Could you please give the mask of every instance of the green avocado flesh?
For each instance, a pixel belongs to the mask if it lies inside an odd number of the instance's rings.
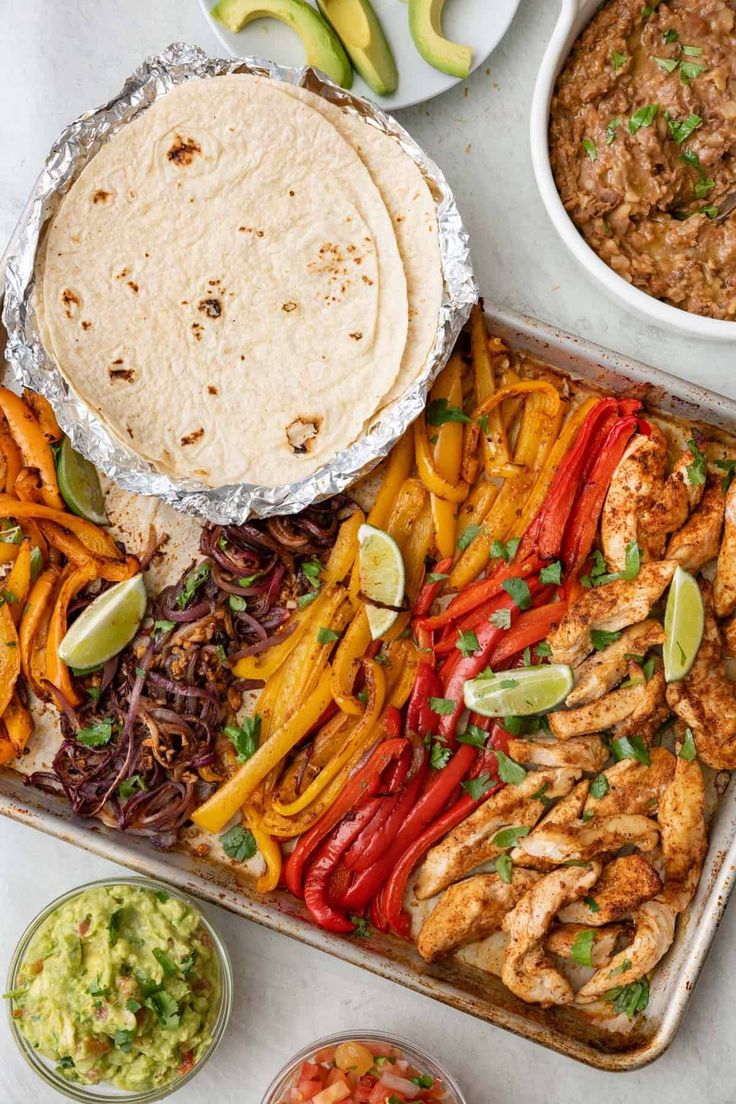
[[[414,43],[421,56],[432,66],[442,72],[464,79],[469,75],[472,59],[472,48],[454,43],[444,37],[442,30],[442,16],[445,0],[409,0],[409,28]]]
[[[197,1064],[210,1045],[219,1006],[221,986],[219,964],[207,932],[200,926],[201,915],[174,895],[141,887],[113,885],[90,888],[62,904],[44,920],[30,941],[11,994],[13,1017],[22,1034],[39,1054],[57,1064],[57,1071],[70,1082],[85,1084],[110,1083],[124,1090],[140,1091],[164,1086]]]
[[[339,40],[331,28],[305,0],[221,0],[211,9],[211,15],[216,18],[230,31],[237,32],[257,18],[274,18],[291,27],[300,37],[305,48],[307,64],[323,71],[331,80],[345,88],[350,88],[352,84],[352,66]]]
[[[317,0],[318,9],[332,27],[340,39],[356,70],[373,91],[381,96],[394,93],[398,84],[398,75],[394,58],[380,21],[369,0]]]

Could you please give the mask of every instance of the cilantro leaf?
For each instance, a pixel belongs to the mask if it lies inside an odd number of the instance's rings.
[[[480,650],[478,638],[475,632],[471,630],[463,631],[458,629],[458,640],[455,646],[465,658],[476,653]]]
[[[510,562],[514,559],[520,543],[520,538],[512,538],[508,541],[494,540],[491,546],[490,554],[492,558],[502,558],[506,563]]]
[[[124,1053],[130,1053],[133,1039],[135,1038],[136,1033],[135,1029],[117,1029],[114,1034],[113,1039],[114,1045]]]
[[[462,551],[466,550],[475,538],[477,537],[481,530],[481,525],[477,524],[469,524],[457,540],[457,547]]]
[[[447,398],[439,398],[430,402],[427,407],[426,419],[428,424],[435,427],[441,426],[447,423],[452,422],[468,423],[471,419],[458,407],[450,405]]]
[[[562,571],[562,565],[560,561],[556,561],[541,569],[540,574],[540,581],[544,584],[558,585],[561,583]]]
[[[429,707],[431,711],[439,715],[452,715],[458,703],[453,699],[437,697],[429,697]]]
[[[513,864],[510,855],[506,852],[504,852],[496,858],[494,866],[495,870],[502,882],[508,884],[512,884],[513,870]]]
[[[204,561],[191,570],[184,578],[181,589],[176,599],[176,603],[179,608],[183,609],[187,608],[201,586],[208,578],[210,574],[210,565],[208,561]]]
[[[598,800],[602,799],[607,793],[609,789],[609,785],[608,780],[605,775],[601,774],[591,781],[590,790],[590,795],[594,798]]]
[[[600,906],[596,900],[592,896],[588,895],[583,897],[583,903],[588,907],[591,912],[596,913],[600,912]]]
[[[146,790],[146,785],[142,777],[137,773],[123,780],[118,789],[118,793],[120,800],[125,801],[131,797],[137,792],[142,792]]]
[[[427,577],[427,581],[431,583],[435,583],[443,580],[449,577],[449,573],[439,572],[432,572]]]
[[[119,908],[112,913],[108,922],[108,940],[109,946],[113,947],[117,944],[124,908]]]
[[[103,746],[109,743],[112,738],[113,732],[113,722],[111,718],[108,718],[103,721],[97,722],[88,727],[77,730],[76,735],[77,741],[87,747],[94,747]]]
[[[628,124],[628,130],[633,135],[637,133],[640,128],[651,126],[659,110],[659,104],[647,104],[637,109],[630,118]]]
[[[485,730],[474,724],[469,724],[464,732],[458,735],[457,741],[480,749],[484,747],[489,734]]]
[[[357,938],[368,939],[371,937],[371,930],[368,921],[363,917],[357,914],[349,914],[349,920],[355,925],[351,934]]]
[[[678,119],[665,112],[664,116],[670,136],[678,145],[682,145],[685,140],[702,124],[702,119],[699,115],[692,113],[683,119]]]
[[[524,781],[527,772],[523,767],[512,759],[499,749],[495,749],[495,753],[498,764],[498,773],[501,781],[511,785],[519,785]]]
[[[436,770],[440,770],[444,768],[450,760],[451,754],[451,749],[440,742],[435,740],[431,743],[430,766]]]
[[[615,75],[622,68],[629,59],[627,55],[619,51],[614,50],[611,55],[612,66]]]
[[[491,777],[489,773],[484,773],[475,778],[464,781],[461,785],[462,789],[476,802],[497,785],[498,780]]]
[[[621,125],[622,121],[618,116],[610,120],[606,128],[606,137],[605,141],[606,145],[611,145],[615,139],[616,131]]]
[[[581,141],[582,146],[585,151],[588,158],[593,161],[597,160],[598,156],[596,146],[593,140],[585,136]]]
[[[692,454],[693,459],[686,467],[689,483],[693,486],[704,485],[706,477],[706,458],[694,439],[690,439],[687,443],[687,447]]]
[[[631,736],[623,736],[616,739],[611,742],[611,750],[614,757],[618,762],[624,759],[633,759],[647,766],[650,766],[650,756],[648,747],[640,735],[635,735]]]
[[[677,59],[672,59],[654,56],[652,59],[658,67],[670,75],[678,66],[679,62]]]
[[[530,826],[525,825],[521,826],[511,826],[501,829],[493,838],[492,842],[494,847],[504,850],[514,847],[518,840],[529,834],[530,830]]]
[[[539,643],[535,646],[535,653],[539,658],[550,657],[552,653],[551,647],[546,640]]]
[[[220,836],[220,842],[227,856],[238,862],[243,862],[253,857],[258,849],[253,833],[249,829],[245,829],[240,825],[235,825]]]
[[[244,762],[253,756],[259,747],[262,719],[260,714],[243,718],[242,726],[232,725],[225,726],[223,731],[235,748],[238,762]]]
[[[692,731],[689,727],[686,728],[682,745],[678,754],[681,759],[688,762],[692,761],[696,758],[697,751]]]
[[[515,606],[522,611],[531,608],[531,596],[527,582],[523,579],[514,577],[509,579],[502,583],[502,587],[512,600]]]
[[[570,951],[572,960],[578,965],[592,967],[592,953],[595,936],[595,932],[591,929],[587,930],[582,930],[578,932],[571,946]]]
[[[703,73],[708,71],[708,67],[700,63],[681,61],[679,70],[680,74],[680,78],[683,83],[688,84],[693,80]]]
[[[332,643],[340,639],[340,634],[334,630],[323,626],[319,628],[317,635],[317,641],[320,645],[324,645]]]
[[[592,629],[590,633],[591,641],[594,647],[598,651],[602,651],[615,642],[621,637],[621,631],[611,631]]]
[[[506,629],[510,628],[511,622],[511,611],[507,608],[502,608],[493,612],[490,616],[489,621],[497,628],[502,629]]]
[[[613,1004],[613,1010],[615,1014],[625,1013],[629,1019],[646,1009],[649,1001],[650,991],[648,981],[645,977],[628,985],[615,987],[603,994],[603,1000]]]
[[[152,949],[152,954],[161,967],[166,976],[175,976],[178,971],[176,964],[166,952],[162,948],[156,947]]]

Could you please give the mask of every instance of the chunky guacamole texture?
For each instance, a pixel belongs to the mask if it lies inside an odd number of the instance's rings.
[[[70,1081],[89,1083],[108,1082],[122,1089],[141,1090],[164,1085],[194,1066],[209,1046],[220,1000],[220,965],[198,912],[167,892],[126,885],[92,887],[58,907],[43,923],[33,937],[19,971],[16,988],[11,995],[14,1017],[26,1039]]]

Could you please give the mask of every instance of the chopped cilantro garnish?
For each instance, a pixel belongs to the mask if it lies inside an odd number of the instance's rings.
[[[503,851],[514,846],[520,838],[522,838],[529,834],[530,830],[530,826],[525,825],[521,826],[510,826],[502,829],[493,837],[492,844]]]
[[[598,155],[594,141],[588,137],[584,137],[581,141],[584,150],[588,158],[593,161],[597,160]]]
[[[182,587],[176,599],[176,604],[182,609],[186,608],[190,603],[203,583],[207,580],[210,574],[210,565],[208,561],[203,561],[186,575],[183,582]]]
[[[592,953],[595,936],[595,932],[591,929],[586,930],[580,930],[577,934],[570,948],[571,958],[578,965],[590,967],[593,965],[592,958]]]
[[[502,882],[508,884],[512,884],[513,868],[513,864],[510,855],[505,852],[497,857],[494,864],[495,870]]]
[[[695,759],[697,751],[692,731],[689,727],[686,728],[682,745],[678,754],[680,758],[688,762]]]
[[[452,715],[458,703],[453,699],[438,697],[429,697],[429,706],[432,711],[439,715]]]
[[[475,801],[480,800],[486,793],[497,785],[498,779],[491,777],[489,773],[483,773],[477,777],[464,781],[461,785],[463,790]]]
[[[94,747],[103,746],[109,743],[113,734],[113,722],[111,718],[107,718],[88,727],[77,730],[76,734],[76,738],[78,742],[88,747]]]
[[[611,631],[592,629],[590,634],[592,646],[598,651],[602,651],[619,639],[621,635],[621,631]]]
[[[562,565],[560,561],[556,561],[541,569],[540,574],[540,581],[544,584],[558,585],[561,583],[562,569]]]
[[[469,524],[466,528],[457,541],[457,547],[462,551],[466,550],[475,538],[477,537],[481,530],[481,526],[478,524]]]
[[[478,652],[480,648],[478,638],[475,632],[471,630],[464,631],[458,630],[458,639],[455,646],[465,658]]]
[[[449,422],[454,422],[467,423],[471,420],[460,408],[449,404],[447,398],[439,398],[428,403],[426,418],[429,425],[437,427],[445,424]]]
[[[632,135],[637,133],[640,128],[651,126],[659,110],[659,104],[647,104],[637,109],[630,118],[628,124],[628,130]]]
[[[241,726],[233,725],[224,726],[223,732],[233,744],[237,754],[237,761],[243,763],[254,755],[259,745],[262,719],[260,713],[244,718]]]
[[[623,736],[616,739],[611,742],[611,750],[614,757],[618,762],[624,759],[633,759],[647,766],[650,766],[650,756],[648,747],[640,735],[635,735],[631,736]]]
[[[531,596],[527,582],[521,578],[511,578],[502,583],[503,588],[512,600],[515,606],[522,611],[531,608]]]
[[[495,752],[498,764],[498,773],[501,781],[511,785],[520,785],[526,777],[526,770],[519,764],[512,759],[499,749],[496,749]]]
[[[492,558],[500,558],[507,562],[511,562],[515,556],[520,542],[520,538],[513,538],[506,542],[499,540],[493,540],[491,547],[490,554]]]
[[[257,849],[255,838],[249,829],[245,829],[240,825],[235,825],[220,836],[220,842],[227,856],[237,862],[243,862],[253,857]]]
[[[591,781],[590,790],[590,795],[594,798],[598,800],[602,799],[607,793],[609,789],[609,784],[605,775],[601,774]]]
[[[502,608],[493,612],[490,616],[489,620],[496,628],[503,629],[508,629],[511,624],[511,611],[507,608]]]

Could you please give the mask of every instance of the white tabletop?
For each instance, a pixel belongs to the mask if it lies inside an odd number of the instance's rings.
[[[472,1104],[592,1104],[619,1104],[620,1100],[654,1099],[673,1104],[734,1104],[731,1046],[736,1028],[736,1010],[731,997],[736,965],[736,910],[726,916],[681,1032],[669,1052],[653,1066],[629,1076],[597,1073],[232,916],[211,909],[233,955],[237,989],[231,1028],[215,1060],[176,1100],[184,1104],[214,1100],[221,1104],[259,1104],[265,1086],[287,1056],[316,1036],[347,1027],[385,1028],[416,1039],[457,1071]],[[523,0],[517,19],[503,44],[469,81],[437,100],[402,113],[401,121],[443,168],[452,185],[471,236],[476,273],[485,296],[727,393],[736,395],[731,348],[685,342],[632,319],[590,286],[566,253],[547,220],[533,182],[527,139],[528,104],[534,77],[557,10],[556,0]],[[185,39],[217,54],[216,42],[192,0],[0,0],[0,244],[9,237],[49,145],[65,122],[114,93],[138,62],[171,41]],[[3,954],[7,957],[24,926],[48,900],[76,884],[117,871],[117,867],[5,820],[0,823],[0,909]],[[0,1104],[53,1104],[60,1097],[40,1084],[15,1051],[4,1017],[0,1017]]]

